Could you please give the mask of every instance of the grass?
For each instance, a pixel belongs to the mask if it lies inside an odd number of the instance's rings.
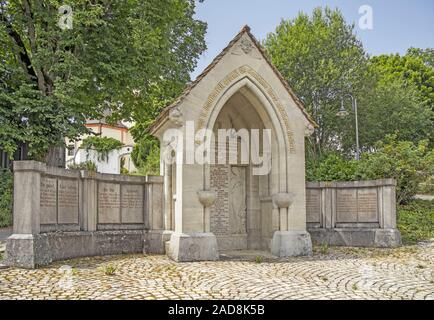
[[[111,276],[115,275],[117,268],[115,266],[111,265],[107,265],[104,269],[104,271],[105,275],[110,276]]]
[[[397,206],[397,224],[402,236],[403,244],[414,244],[418,242],[434,238],[434,201],[418,200],[413,200],[407,204]]]
[[[257,256],[255,257],[255,261],[258,265],[259,264],[263,262],[263,257],[261,256]]]
[[[323,243],[316,245],[314,248],[314,253],[322,254],[323,255],[327,255],[329,252],[329,247],[327,243]]]

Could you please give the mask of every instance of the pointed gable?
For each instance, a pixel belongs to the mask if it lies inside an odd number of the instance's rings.
[[[150,127],[148,131],[152,134],[156,131],[162,122],[169,116],[169,112],[180,104],[190,93],[209,73],[231,50],[235,53],[240,50],[247,54],[251,53],[255,47],[259,51],[260,57],[264,59],[268,64],[280,81],[297,106],[301,111],[307,120],[312,126],[317,127],[318,126],[306,111],[303,104],[290,87],[282,75],[278,70],[271,62],[262,46],[251,32],[249,26],[245,25],[241,30],[217,56],[213,60],[195,80],[188,85],[181,95],[170,104],[170,105],[163,109],[159,115]],[[251,41],[245,38],[248,37]]]

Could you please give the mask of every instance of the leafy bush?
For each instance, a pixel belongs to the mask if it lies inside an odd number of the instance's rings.
[[[331,153],[325,156],[324,156],[322,160],[316,165],[308,162],[307,167],[307,181],[350,181],[354,180],[358,164],[356,160],[347,160],[342,156],[335,153]]]
[[[7,227],[12,225],[13,221],[12,207],[13,203],[13,177],[12,173],[8,170],[0,170],[0,227]]]
[[[123,143],[113,138],[109,137],[90,136],[85,138],[82,143],[81,148],[87,151],[91,150],[95,150],[98,154],[98,161],[103,161],[108,159],[108,155],[110,151],[117,150],[123,147]]]
[[[397,182],[397,199],[398,203],[406,203],[412,199],[418,190],[418,185],[428,177],[433,174],[434,166],[434,150],[429,150],[427,141],[420,141],[417,145],[410,141],[397,141],[395,135],[386,136],[384,141],[377,143],[377,151],[373,153],[368,153],[364,154],[357,168],[356,177],[363,180],[370,179],[395,178]]]
[[[405,205],[398,206],[397,219],[397,224],[402,236],[403,244],[413,244],[423,240],[434,238],[434,201],[414,200]]]
[[[68,165],[68,169],[73,170],[85,170],[97,172],[97,168],[96,164],[91,161],[88,161],[77,164],[72,164]]]
[[[138,169],[138,174],[143,175],[160,175],[160,150],[158,140],[149,136],[147,136],[135,144],[133,151],[131,155],[133,161],[135,165]]]
[[[423,194],[430,195],[434,195],[434,176],[432,176],[423,182],[419,184],[418,193]]]
[[[307,168],[307,179],[310,181],[339,181],[370,180],[392,178],[397,181],[397,199],[398,203],[406,203],[413,198],[417,191],[419,184],[434,174],[434,150],[429,150],[427,141],[421,141],[417,145],[410,141],[397,141],[395,135],[385,136],[385,140],[377,143],[375,152],[362,154],[361,161],[348,160],[338,154],[332,153],[327,155],[317,164],[308,163]]]

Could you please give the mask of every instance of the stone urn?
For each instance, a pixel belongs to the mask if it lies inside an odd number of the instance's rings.
[[[273,205],[277,208],[287,208],[291,206],[294,200],[295,196],[293,193],[278,193],[274,195],[273,195],[272,199]]]
[[[197,192],[200,203],[206,208],[207,208],[211,206],[215,203],[216,199],[216,193],[213,191],[202,190]]]

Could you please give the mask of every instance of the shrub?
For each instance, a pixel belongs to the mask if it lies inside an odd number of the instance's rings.
[[[403,244],[413,244],[417,242],[434,238],[434,201],[414,200],[407,204],[398,206],[397,215],[397,224],[402,236]]]
[[[91,150],[95,150],[98,154],[98,161],[108,160],[108,156],[109,152],[113,150],[117,150],[123,147],[123,143],[113,138],[109,137],[90,136],[85,138],[82,143],[81,148],[87,151]]]
[[[385,136],[384,141],[381,141],[376,144],[376,151],[369,153],[363,153],[360,161],[348,160],[338,154],[334,153],[328,154],[316,164],[308,162],[307,169],[307,177],[308,181],[337,181],[370,180],[392,178],[397,181],[397,199],[398,203],[406,203],[412,199],[416,193],[421,182],[426,181],[429,177],[434,175],[434,150],[428,149],[428,141],[422,141],[417,144],[410,141],[397,141],[395,135]]]
[[[0,170],[0,227],[7,227],[12,225],[13,221],[12,207],[13,205],[13,177],[12,173],[8,170]]]
[[[97,172],[97,168],[96,164],[91,161],[88,161],[77,164],[72,164],[68,165],[68,169],[73,170],[85,170]]]
[[[117,269],[118,268],[112,265],[107,265],[104,269],[104,271],[105,275],[110,276],[116,275],[115,274]]]
[[[410,141],[397,141],[395,135],[386,136],[384,143],[383,141],[377,143],[377,152],[364,154],[357,168],[356,177],[363,180],[373,179],[394,178],[397,182],[397,199],[398,203],[408,203],[414,196],[418,189],[419,183],[423,182],[429,176],[433,174],[434,166],[434,151],[428,149],[428,141],[420,141],[417,145]]]
[[[318,164],[308,163],[307,166],[307,177],[308,181],[349,181],[354,180],[357,167],[358,163],[354,160],[347,160],[342,156],[336,153],[330,153],[325,156],[320,160]]]

